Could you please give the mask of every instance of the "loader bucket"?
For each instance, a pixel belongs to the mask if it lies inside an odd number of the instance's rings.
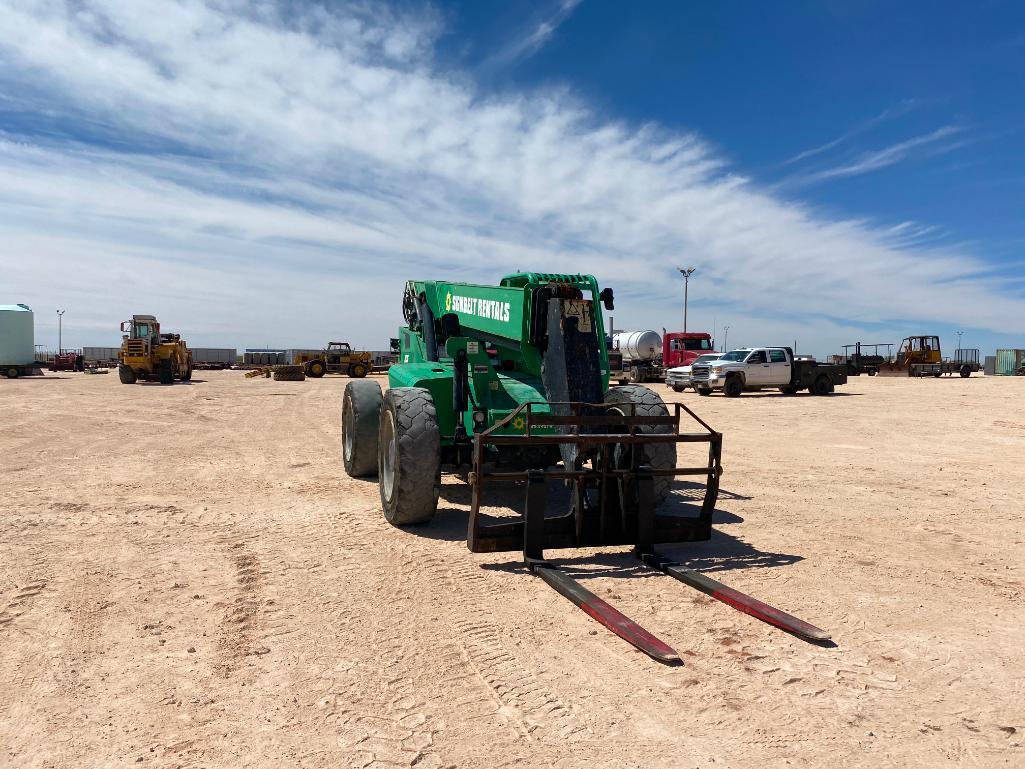
[[[896,362],[885,362],[878,366],[878,376],[891,377],[909,377],[909,367]]]

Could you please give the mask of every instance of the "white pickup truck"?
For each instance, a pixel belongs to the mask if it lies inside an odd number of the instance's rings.
[[[738,397],[745,391],[753,391],[765,388],[778,388],[784,395],[792,395],[805,389],[816,395],[826,395],[832,393],[836,385],[847,384],[847,374],[845,365],[819,363],[810,358],[795,358],[790,347],[763,347],[738,349],[722,355],[719,359],[708,364],[696,364],[691,368],[690,383],[700,395],[710,395],[713,390],[721,389],[726,397]]]

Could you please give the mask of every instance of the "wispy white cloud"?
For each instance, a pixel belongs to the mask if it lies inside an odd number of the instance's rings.
[[[864,152],[851,161],[832,167],[805,173],[800,173],[789,178],[786,183],[793,186],[805,186],[835,178],[855,176],[879,170],[896,164],[908,158],[918,151],[925,155],[943,154],[964,145],[966,141],[946,141],[964,131],[963,126],[947,125],[926,133],[882,148]]]
[[[314,345],[340,332],[360,344],[381,347],[400,320],[398,301],[403,279],[439,277],[491,282],[510,270],[591,271],[618,290],[617,325],[662,328],[680,314],[676,264],[686,260],[700,266],[691,286],[691,320],[699,324],[731,312],[760,320],[751,330],[770,342],[793,327],[795,316],[845,318],[860,322],[943,319],[973,327],[1025,331],[1025,303],[982,277],[988,265],[963,249],[922,246],[902,230],[828,217],[738,177],[701,137],[606,120],[564,91],[493,95],[479,91],[469,76],[434,67],[438,19],[349,4],[310,9],[238,0],[167,0],[159,13],[133,0],[8,0],[0,6],[0,87],[18,113],[0,147],[0,261],[10,300],[69,307],[65,329],[89,344],[117,338],[116,322],[131,312],[154,311],[196,343]],[[838,325],[799,324],[825,348]],[[24,115],[52,130],[18,129]],[[941,308],[937,291],[959,300]]]
[[[583,0],[557,0],[543,19],[532,21],[527,28],[486,61],[486,66],[494,66],[498,64],[506,64],[532,56],[548,43],[561,25],[568,20]]]
[[[801,162],[836,148],[888,121],[896,119],[909,113],[921,103],[919,99],[906,99],[895,105],[887,108],[871,118],[862,121],[847,131],[833,139],[820,145],[801,152],[784,161],[779,165],[788,165]]]

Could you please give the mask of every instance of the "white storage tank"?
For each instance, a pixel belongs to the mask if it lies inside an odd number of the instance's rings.
[[[613,349],[617,350],[622,353],[624,360],[630,361],[635,360],[651,360],[662,354],[662,338],[657,332],[650,330],[645,331],[618,332],[613,337]]]
[[[22,303],[13,305],[0,305],[0,365],[27,365],[34,363],[34,315],[30,308]]]

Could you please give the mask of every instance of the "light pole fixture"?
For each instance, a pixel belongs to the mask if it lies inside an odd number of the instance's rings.
[[[957,348],[959,353],[962,348],[961,345],[961,339],[964,332],[962,331],[958,331],[956,332],[958,339],[958,343]]]
[[[688,301],[689,281],[689,277],[695,272],[696,268],[694,267],[687,267],[685,268],[678,268],[679,272],[684,276],[685,282],[685,292],[684,315],[684,323],[683,332],[687,333],[687,319]]]
[[[724,334],[723,345],[722,349],[724,353],[729,351],[727,346],[728,332],[731,326],[727,325],[724,325]]]
[[[62,310],[58,309],[57,311],[59,326],[58,354],[58,355],[62,354],[62,317],[66,310]]]

